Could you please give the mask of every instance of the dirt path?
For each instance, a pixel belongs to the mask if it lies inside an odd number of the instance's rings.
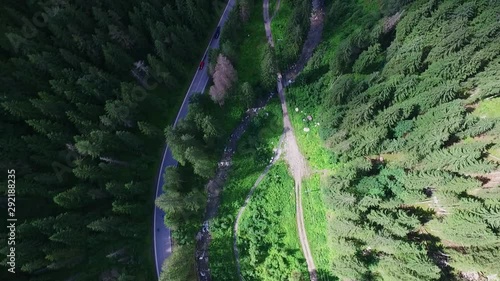
[[[275,7],[274,12],[271,18],[271,23],[272,21],[277,14],[279,10],[281,1],[279,0],[277,0],[276,6]]]
[[[493,188],[495,187],[500,186],[500,171],[495,171],[485,174],[469,174],[467,175],[472,176],[481,179],[483,182],[482,188],[484,189]],[[490,157],[492,156],[491,154]]]
[[[431,206],[435,211],[438,216],[442,216],[448,214],[447,210],[440,204],[438,197],[434,194],[433,195],[431,199],[432,199],[432,204]]]
[[[311,280],[317,281],[317,272],[310,249],[305,226],[302,205],[302,178],[308,176],[311,172],[306,160],[300,151],[291,124],[286,103],[285,93],[282,81],[288,79],[294,79],[305,66],[307,62],[312,55],[314,50],[321,40],[324,20],[323,4],[322,0],[312,0],[313,7],[311,18],[311,24],[309,32],[298,61],[286,76],[284,80],[282,74],[278,73],[277,87],[283,113],[284,139],[284,151],[285,159],[294,178],[295,182],[296,214],[297,225],[299,237],[303,253],[306,260]],[[264,12],[264,22],[266,34],[269,44],[274,48],[274,44],[269,17],[269,0],[264,0],[263,6]]]
[[[277,151],[271,163],[267,165],[265,169],[258,178],[252,187],[247,196],[244,203],[238,212],[234,226],[233,235],[233,251],[235,258],[238,276],[240,281],[242,281],[241,269],[239,261],[239,252],[237,246],[237,238],[239,223],[240,219],[248,204],[256,188],[267,174],[272,166],[278,161],[281,155],[282,148],[282,144],[284,139],[284,134],[282,134],[279,141]]]
[[[217,214],[220,203],[222,189],[228,173],[231,167],[232,158],[236,149],[238,141],[242,136],[250,123],[252,117],[269,102],[269,101],[273,96],[273,93],[266,98],[259,101],[256,107],[248,110],[247,114],[233,132],[230,137],[226,146],[226,149],[222,157],[215,175],[206,186],[207,192],[207,204],[205,208],[204,222],[196,237],[195,255],[196,257],[196,267],[198,274],[198,280],[208,281],[212,280],[209,267],[209,258],[208,254],[209,250],[209,245],[211,238],[209,228],[209,221],[213,219]]]
[[[302,193],[301,188],[302,178],[308,176],[310,173],[310,169],[307,164],[306,160],[301,153],[298,146],[289,117],[283,86],[280,79],[278,79],[278,92],[282,108],[284,129],[285,134],[284,139],[285,144],[284,147],[285,159],[294,178],[295,184],[296,214],[296,218],[299,238],[304,256],[306,260],[310,276],[310,280],[315,281],[317,280],[317,273],[313,258],[311,254],[306,232],[302,207]],[[277,77],[282,77],[279,73]]]
[[[288,114],[281,76],[279,72],[277,86],[283,113],[283,122],[284,130],[279,142],[276,156],[270,164],[266,167],[252,187],[247,196],[243,205],[240,209],[236,218],[233,233],[233,250],[237,266],[238,278],[242,280],[240,264],[239,263],[239,252],[237,248],[237,236],[240,219],[254,192],[257,187],[273,165],[277,162],[282,152],[285,152],[286,159],[295,181],[296,215],[298,231],[302,249],[308,266],[311,280],[317,281],[317,273],[311,253],[306,233],[302,208],[301,186],[302,178],[310,174],[310,170],[305,159],[299,149]],[[210,240],[208,220],[215,217],[220,201],[220,193],[229,168],[233,152],[236,147],[236,143],[243,133],[249,121],[244,120],[231,136],[230,144],[228,145],[230,154],[223,156],[222,162],[227,161],[228,165],[219,168],[216,176],[207,186],[209,196],[205,214],[205,222],[203,227],[197,236],[197,244],[196,248],[197,266],[199,274],[199,280],[211,280],[210,273],[208,266],[208,245]],[[297,64],[301,67],[295,67],[296,75],[304,67],[321,38],[323,22],[322,0],[313,0],[313,13],[311,17],[311,27],[301,55]],[[271,31],[271,20],[269,16],[269,0],[263,0],[264,23],[265,29],[269,44],[274,48],[274,43]],[[278,0],[273,17],[276,15],[280,5],[280,0]],[[284,142],[284,149],[281,148]]]
[[[269,15],[269,0],[264,0],[263,3],[263,8],[264,26],[265,30],[267,39],[268,39],[268,44],[272,47],[274,48],[274,43],[271,32],[271,21]]]

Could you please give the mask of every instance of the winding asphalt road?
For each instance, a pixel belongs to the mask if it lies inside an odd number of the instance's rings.
[[[172,251],[171,236],[170,230],[164,224],[164,211],[155,206],[154,211],[153,227],[154,237],[154,252],[157,277],[159,278],[163,262],[170,256]],[[184,118],[187,115],[188,111],[189,98],[198,93],[203,93],[208,82],[209,76],[205,68],[198,70],[195,74],[178,113],[173,126],[176,126],[179,120]],[[163,192],[162,186],[164,185],[163,173],[167,167],[177,165],[177,161],[172,156],[171,151],[167,145],[165,147],[161,164],[158,174],[155,198],[158,198]],[[218,26],[222,28],[226,21],[230,12],[235,5],[236,1],[234,0],[229,0],[219,21]],[[207,47],[201,60],[205,62],[205,66],[208,66],[207,54],[209,49],[219,47],[219,39],[212,39]]]

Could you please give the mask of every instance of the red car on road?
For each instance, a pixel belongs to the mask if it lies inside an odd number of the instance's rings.
[[[201,61],[199,66],[199,70],[202,70],[204,66],[205,62],[204,64],[204,61]]]

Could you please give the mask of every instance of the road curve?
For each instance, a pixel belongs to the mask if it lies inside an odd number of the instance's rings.
[[[154,208],[153,225],[154,253],[157,278],[159,278],[163,262],[171,255],[172,249],[170,229],[167,228],[164,223],[164,217],[165,213],[155,205]],[[180,119],[182,119],[187,115],[188,111],[189,98],[195,94],[204,92],[204,91],[209,79],[206,67],[202,70],[198,70],[195,74],[174,122],[175,127]],[[158,172],[155,198],[158,198],[163,192],[164,179],[163,174],[166,167],[170,166],[177,165],[177,161],[173,157],[168,145],[166,145],[164,151],[161,164]],[[222,28],[226,21],[230,12],[235,5],[236,0],[229,0],[221,17],[218,24]],[[210,42],[205,51],[201,60],[205,62],[205,66],[208,66],[207,54],[209,49],[219,47],[219,39],[213,39]]]

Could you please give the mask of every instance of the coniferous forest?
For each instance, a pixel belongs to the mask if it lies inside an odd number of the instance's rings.
[[[219,14],[224,5],[223,1],[187,0],[103,1],[59,0],[27,1],[5,0],[0,8],[0,65],[2,90],[0,96],[1,133],[0,148],[2,158],[0,164],[1,170],[15,169],[17,198],[16,274],[9,274],[1,280],[52,280],[154,280],[151,241],[151,228],[153,204],[153,184],[164,141],[162,129],[173,121],[199,59],[212,32]],[[0,236],[2,266],[6,266],[7,244],[6,235]],[[1,191],[6,194],[6,185],[2,184]]]
[[[324,268],[330,275],[343,280],[487,280],[496,280],[500,274],[500,195],[498,173],[499,166],[500,114],[499,100],[500,92],[500,1],[445,1],[416,1],[398,10],[383,9],[384,14],[369,12],[354,1],[334,1],[329,10],[329,25],[336,40],[329,40],[321,46],[309,66],[290,91],[290,105],[318,114],[320,126],[318,132],[333,158],[332,176],[322,182],[323,202],[327,210],[326,237],[330,249]],[[357,20],[357,25],[347,25]]]

